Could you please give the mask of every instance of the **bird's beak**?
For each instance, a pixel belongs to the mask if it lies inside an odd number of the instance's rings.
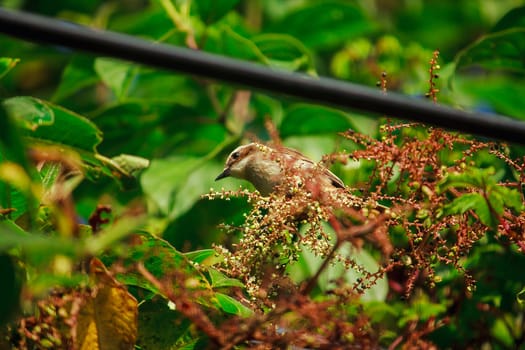
[[[224,169],[223,172],[220,173],[215,179],[215,181],[217,181],[226,177],[230,176],[230,172],[231,172],[229,167],[228,167]]]

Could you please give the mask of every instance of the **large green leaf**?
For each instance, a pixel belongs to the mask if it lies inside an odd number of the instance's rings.
[[[461,52],[457,56],[455,60],[457,70],[461,70],[470,67],[482,67],[488,70],[512,72],[521,74],[525,73],[525,63],[523,60],[525,53],[525,28],[515,28],[495,33],[484,36]]]
[[[503,16],[496,24],[492,29],[492,32],[500,32],[508,29],[515,28],[525,28],[525,6],[521,6],[513,9]]]
[[[170,309],[165,301],[156,299],[147,301],[140,304],[138,318],[139,325],[138,330],[138,346],[143,349],[175,350],[182,349],[197,349],[196,344],[198,340],[192,333],[192,322],[182,314],[176,310]],[[170,331],[159,335],[159,325],[167,326],[174,325],[174,327],[170,327]]]
[[[485,168],[474,168],[470,167],[463,172],[450,172],[440,181],[439,186],[440,192],[443,192],[450,188],[472,188],[485,189],[496,184],[504,174],[504,171],[497,171],[493,167]]]
[[[273,67],[295,71],[300,70],[315,73],[315,69],[311,55],[308,49],[299,41],[290,35],[282,34],[266,34],[250,37],[237,32],[229,26],[224,25],[220,25],[210,29],[210,37],[206,44],[205,49],[212,52],[249,61],[255,61]]]
[[[481,76],[473,76],[465,74],[455,75],[454,82],[456,101],[460,104],[470,106],[473,108],[481,108],[486,109],[488,104],[491,109],[499,113],[522,119],[525,119],[525,115],[523,112],[525,109],[525,100],[521,97],[525,95],[525,86],[522,79],[511,78],[499,75]]]
[[[104,134],[104,141],[98,148],[102,154],[115,154],[124,153],[141,155],[147,157],[158,154],[159,150],[163,153],[174,151],[180,154],[189,155],[201,155],[206,153],[222,142],[227,135],[226,129],[217,123],[209,105],[205,103],[191,108],[175,103],[168,102],[168,94],[176,95],[180,91],[182,100],[185,98],[184,87],[178,90],[175,84],[172,88],[163,93],[159,92],[158,99],[150,96],[140,100],[128,101],[124,103],[111,106],[100,111],[93,119]],[[169,80],[161,78],[159,84]],[[154,79],[144,85],[154,84]],[[190,104],[192,98],[188,97]],[[153,88],[153,93],[157,90]]]
[[[175,219],[183,214],[188,210],[206,193],[215,185],[214,179],[222,170],[222,164],[202,158],[178,156],[170,158],[153,160],[150,167],[146,170],[141,178],[142,188],[160,211],[171,219]],[[228,186],[225,182],[223,185]]]
[[[145,108],[153,108],[156,104],[173,106],[177,105],[195,108],[199,97],[195,90],[197,86],[194,80],[187,76],[183,75],[176,75],[171,72],[161,71],[145,67],[139,67],[133,73],[133,83],[127,87],[127,93],[134,103],[140,103]]]
[[[130,265],[139,262],[143,264],[147,271],[160,280],[164,281],[167,277],[174,276],[180,276],[177,278],[165,281],[165,283],[172,280],[174,289],[183,288],[200,296],[195,298],[195,302],[205,306],[212,306],[217,304],[215,300],[215,293],[212,289],[211,285],[200,269],[196,266],[183,254],[173,247],[170,243],[163,239],[147,232],[140,233],[141,244],[130,249],[124,263]],[[118,276],[119,281],[125,284],[139,287],[152,293],[152,295],[163,295],[163,291],[159,290],[158,286],[152,283],[141,274],[134,272],[128,272]],[[179,283],[184,283],[183,287]]]
[[[94,158],[94,154],[97,145],[101,142],[102,138],[101,134],[96,125],[86,118],[74,112],[68,110],[55,104],[32,97],[14,97],[16,98],[7,99],[4,103],[14,118],[20,120],[25,127],[24,136],[33,141],[39,142],[50,145],[54,145],[66,147],[70,147],[82,155],[91,155],[90,158]]]
[[[456,198],[444,207],[444,212],[446,215],[455,214],[462,214],[472,209],[477,215],[480,221],[487,226],[494,227],[499,223],[496,216],[503,214],[505,208],[512,208],[517,212],[521,212],[523,205],[521,195],[517,190],[501,186],[490,186],[487,190],[486,198],[481,192],[466,193]]]
[[[334,133],[343,132],[353,127],[352,123],[348,114],[339,110],[314,105],[296,104],[286,112],[280,130],[282,137],[286,137],[294,135],[336,134]]]
[[[321,2],[315,2],[309,6],[303,7],[299,7],[295,12],[291,13],[274,25],[269,27],[269,31],[289,34],[297,38],[307,46],[312,49],[323,49],[332,48],[363,34],[371,32],[374,28],[373,22],[367,20],[363,13],[357,5],[342,1],[325,1]]]
[[[146,195],[150,197],[161,212],[166,215],[172,212],[176,201],[179,200],[187,203],[185,207],[189,208],[197,198],[185,199],[187,198],[177,198],[178,193],[188,180],[189,178],[202,162],[200,158],[176,157],[174,158],[153,160],[149,168],[144,174],[141,179],[142,187]]]
[[[82,161],[88,176],[98,177],[101,173],[111,177],[118,181],[128,178],[135,174],[137,170],[143,169],[147,164],[148,160],[136,157],[133,161],[134,165],[130,167],[130,155],[122,155],[112,160],[99,154],[96,148],[102,140],[102,133],[95,124],[88,119],[74,112],[52,103],[31,97],[14,97],[3,102],[13,118],[18,121],[23,127],[21,131],[23,137],[34,146],[49,146],[54,147],[66,157],[73,157],[77,153]],[[140,161],[141,165],[137,166]]]
[[[490,194],[489,200],[495,196],[499,197],[502,202],[506,207],[514,209],[515,211],[519,213],[523,210],[524,204],[522,195],[517,189],[513,188],[506,187],[502,185],[497,185],[492,188]],[[499,212],[501,215],[502,211]]]
[[[454,214],[462,214],[472,209],[475,212],[482,223],[488,226],[492,226],[495,222],[490,211],[488,204],[484,197],[480,193],[472,193],[464,194],[459,197],[455,199],[450,203],[445,206],[445,214],[449,215]]]

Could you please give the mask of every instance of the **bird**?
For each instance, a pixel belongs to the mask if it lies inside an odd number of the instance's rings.
[[[254,142],[238,147],[230,153],[226,161],[224,169],[215,179],[215,181],[228,177],[243,179],[252,183],[262,196],[268,196],[279,188],[286,180],[287,176],[297,178],[296,183],[314,192],[321,193],[345,188],[343,181],[329,170],[323,166],[309,159],[295,149],[284,147],[271,147],[260,143]]]
[[[368,215],[361,211],[364,201],[356,196],[351,194],[351,190],[347,188],[341,179],[325,167],[309,159],[295,149],[283,147],[272,147],[259,143],[250,143],[238,147],[229,154],[222,172],[216,177],[215,181],[230,177],[247,180],[252,183],[262,196],[267,197],[273,194],[282,195],[285,201],[297,194],[305,194],[308,202],[304,202],[304,196],[294,203],[289,212],[276,211],[277,215],[282,216],[287,223],[302,223],[312,218],[312,212],[317,213],[316,205],[311,206],[311,200],[318,202],[323,208],[328,209],[328,219],[330,224],[334,229],[340,242],[348,241],[357,246],[362,245],[361,239],[366,236],[368,240],[381,247],[390,247],[380,232],[376,234],[376,228],[390,214],[385,214],[388,208],[378,203],[374,203],[371,209],[367,207]],[[294,192],[288,185],[301,188],[307,191]],[[367,218],[377,218],[367,223]]]

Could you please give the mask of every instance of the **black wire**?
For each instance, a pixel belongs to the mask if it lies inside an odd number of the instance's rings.
[[[292,73],[238,60],[194,50],[151,42],[130,36],[113,32],[93,29],[33,14],[0,9],[0,32],[29,41],[45,43],[62,46],[99,55],[112,57],[156,67],[180,72],[290,96],[320,104],[346,108],[420,122],[427,124],[492,138],[525,144],[525,123],[505,117],[491,114],[468,112],[444,106],[439,106],[425,100],[420,100],[393,93],[384,94],[378,90],[328,78],[315,78],[304,74]]]

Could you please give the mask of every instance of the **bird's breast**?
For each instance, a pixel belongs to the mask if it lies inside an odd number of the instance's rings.
[[[274,160],[269,159],[261,161],[257,162],[254,162],[247,167],[245,173],[246,179],[251,182],[260,193],[264,196],[269,195],[273,191],[274,187],[280,184],[282,180],[282,171],[281,167],[278,162]]]

